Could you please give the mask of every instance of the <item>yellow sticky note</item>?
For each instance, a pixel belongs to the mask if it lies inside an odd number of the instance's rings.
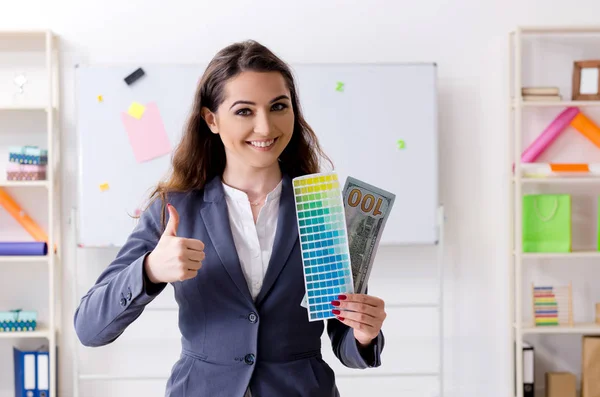
[[[134,102],[130,105],[130,106],[128,110],[128,114],[137,119],[141,119],[142,115],[143,115],[146,108],[142,105],[140,103]]]
[[[99,187],[102,192],[103,190],[103,192],[109,189],[109,184],[107,183],[101,183]]]
[[[103,96],[102,95],[98,95],[97,99],[98,99],[99,102],[102,102],[103,100]]]

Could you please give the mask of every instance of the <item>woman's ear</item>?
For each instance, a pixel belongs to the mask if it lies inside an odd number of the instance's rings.
[[[216,119],[216,115],[207,108],[203,107],[201,111],[202,118],[203,118],[208,126],[214,134],[218,134],[219,132],[218,124]]]

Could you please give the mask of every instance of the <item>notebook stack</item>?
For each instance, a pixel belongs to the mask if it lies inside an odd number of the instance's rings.
[[[20,147],[9,147],[9,162],[7,168],[7,180],[21,181],[46,180],[46,171],[48,158],[46,150],[41,149],[36,146],[24,146]]]
[[[522,90],[522,96],[524,101],[542,101],[540,102],[549,101],[561,101],[562,99],[560,92],[558,87],[523,87]]]

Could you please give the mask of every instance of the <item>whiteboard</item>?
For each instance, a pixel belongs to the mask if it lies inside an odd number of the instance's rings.
[[[304,64],[292,65],[302,109],[306,120],[313,128],[343,182],[349,175],[396,194],[396,199],[380,244],[415,245],[437,243],[438,175],[438,137],[437,68],[435,64],[419,64]],[[77,65],[76,70],[76,115],[79,144],[78,243],[83,246],[122,246],[136,222],[129,216],[144,205],[151,190],[169,169],[171,155],[167,154],[149,161],[136,162],[121,116],[133,102],[157,104],[172,148],[178,143],[191,108],[196,87],[206,65]],[[122,79],[141,66],[147,74],[129,87]]]

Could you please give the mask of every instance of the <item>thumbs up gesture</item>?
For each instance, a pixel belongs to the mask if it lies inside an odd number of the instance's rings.
[[[177,237],[177,230],[179,223],[179,215],[174,207],[168,204],[169,219],[165,229],[156,247],[146,258],[144,265],[145,272],[149,280],[154,283],[168,283],[178,281],[183,281],[195,277],[202,266],[202,261],[205,257],[204,251],[204,245],[201,240]]]

